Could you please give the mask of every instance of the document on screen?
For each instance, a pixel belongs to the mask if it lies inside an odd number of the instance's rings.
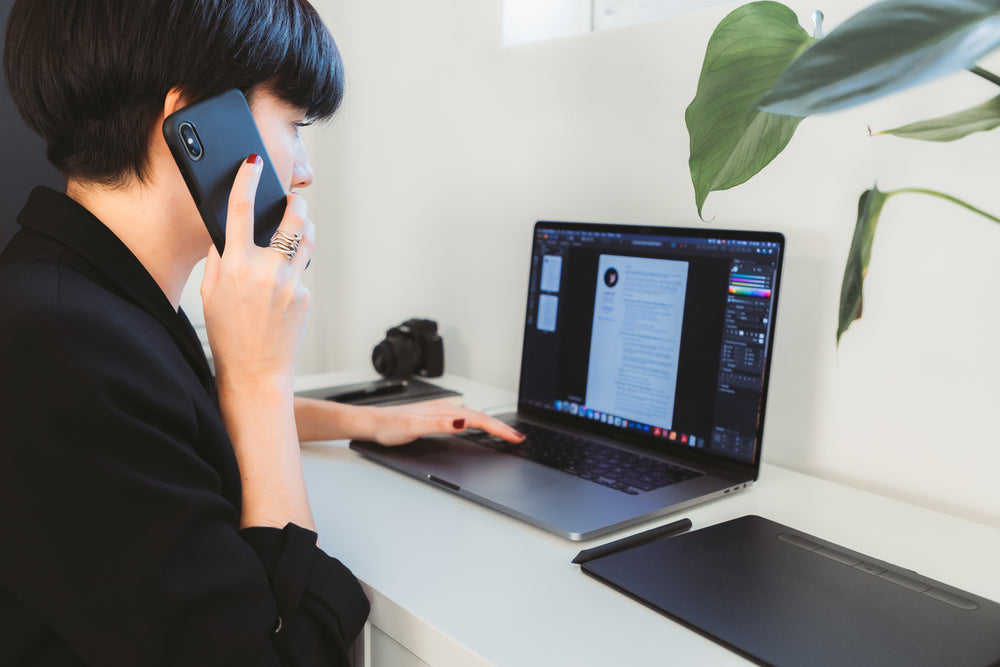
[[[543,261],[540,284],[541,290],[547,292],[558,293],[560,288],[562,263],[562,257],[558,255],[547,255],[543,257]]]
[[[672,427],[681,333],[689,264],[683,261],[601,254],[599,260],[586,395],[587,408],[645,424],[668,428]]]
[[[553,295],[544,294],[539,297],[539,301],[537,317],[537,328],[542,331],[555,332],[557,324],[558,302],[558,297]]]

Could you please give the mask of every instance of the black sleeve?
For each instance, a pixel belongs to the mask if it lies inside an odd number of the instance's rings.
[[[368,611],[368,600],[350,571],[316,547],[316,534],[296,526],[239,530],[238,510],[222,496],[219,472],[205,461],[203,423],[193,406],[191,388],[153,329],[137,332],[134,321],[117,322],[115,314],[64,305],[19,312],[0,324],[0,517],[6,536],[0,543],[0,587],[47,630],[48,641],[58,641],[87,664],[111,666],[162,665],[346,665],[346,648],[360,630]]]
[[[340,638],[357,636],[367,617],[370,604],[347,567],[316,548],[316,533],[289,523],[283,531],[272,528],[247,528],[240,532],[242,536],[260,556],[276,599],[278,619],[273,633],[278,651],[291,664],[331,664],[311,661],[310,656],[325,655],[324,643],[331,642],[337,643],[338,654],[346,655],[348,646]],[[330,628],[336,628],[337,632],[330,633]]]

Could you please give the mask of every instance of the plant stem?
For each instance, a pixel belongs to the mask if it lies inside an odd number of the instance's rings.
[[[996,85],[1000,86],[1000,76],[986,70],[978,66],[969,67],[969,71],[987,80]]]
[[[886,193],[887,196],[902,193],[912,193],[929,195],[941,198],[965,208],[970,211],[978,214],[1000,224],[1000,219],[955,197],[937,191],[920,188],[903,188],[895,190]]]

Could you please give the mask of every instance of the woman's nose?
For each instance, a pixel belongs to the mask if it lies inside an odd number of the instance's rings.
[[[292,183],[292,189],[296,189],[308,187],[313,181],[314,175],[310,163],[307,158],[296,162],[293,168]]]

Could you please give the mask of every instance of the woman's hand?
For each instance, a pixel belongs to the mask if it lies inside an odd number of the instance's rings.
[[[254,201],[262,167],[262,160],[254,154],[239,169],[230,198],[226,229],[225,255],[220,257],[214,246],[209,251],[201,290],[209,339],[219,379],[252,382],[282,378],[291,387],[295,363],[303,338],[310,297],[301,280],[302,273],[312,254],[315,227],[308,218],[305,201],[298,195],[289,195],[280,230],[289,235],[301,235],[298,250],[291,261],[275,250],[256,246],[253,239],[253,219]]]
[[[398,445],[407,443],[425,435],[458,433],[468,428],[478,428],[511,442],[521,442],[524,436],[506,424],[483,413],[465,408],[445,400],[381,407],[345,405],[337,402],[295,397],[295,409],[298,433],[302,442],[348,439],[371,441],[384,445]]]
[[[374,408],[372,440],[383,445],[398,445],[407,443],[425,435],[438,434],[454,434],[469,428],[477,428],[512,442],[521,442],[526,437],[505,423],[483,413],[459,406],[445,400],[378,408]]]

